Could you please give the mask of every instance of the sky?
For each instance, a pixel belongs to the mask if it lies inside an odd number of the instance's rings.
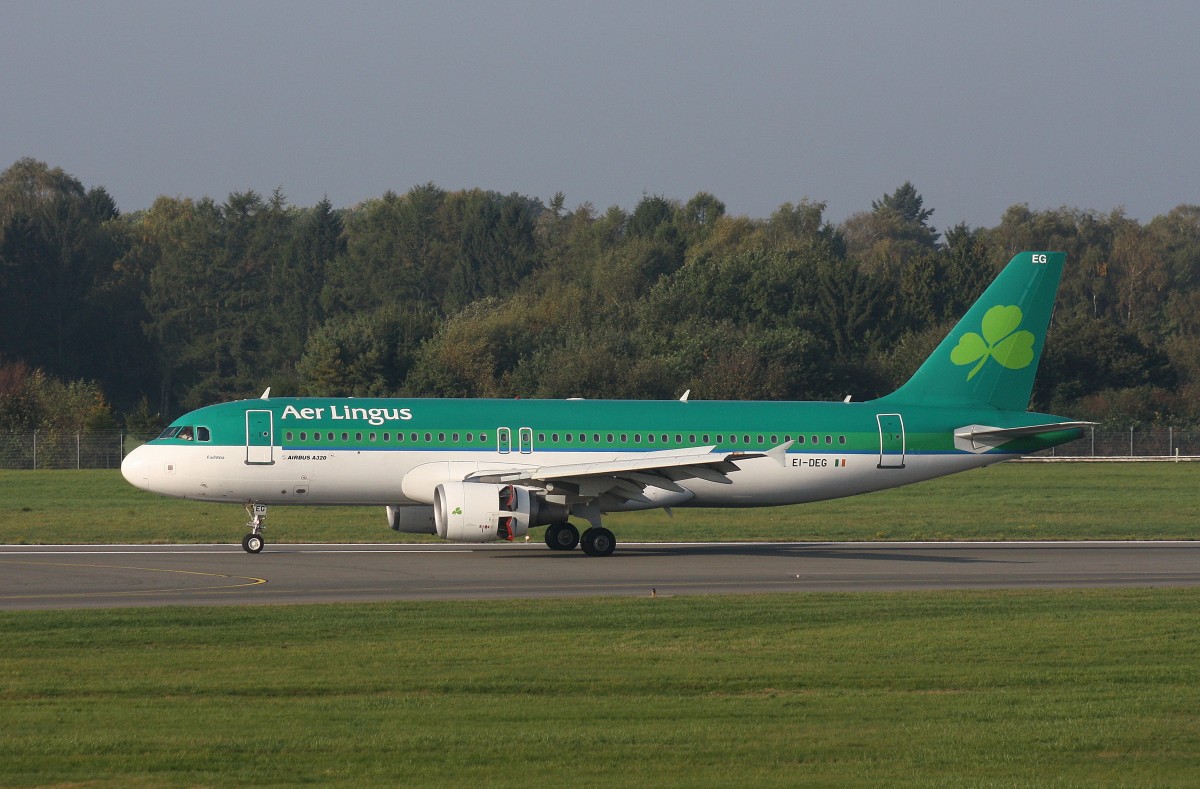
[[[840,222],[910,180],[922,194],[935,226],[996,226],[1009,205],[1124,212],[1144,222],[1182,203],[1200,204],[1200,2],[999,2],[984,0],[929,2],[703,2],[699,0],[467,2],[233,2],[0,0],[0,169],[29,156],[109,191],[124,213],[146,208],[159,196],[225,199],[232,192],[282,190],[292,205],[311,206],[327,196],[337,208],[430,182],[449,190],[477,187],[549,200],[561,190],[570,209],[584,203],[632,209],[646,194],[686,200],[701,191],[713,193],[732,214],[766,218],[784,202],[822,201],[829,220]]]

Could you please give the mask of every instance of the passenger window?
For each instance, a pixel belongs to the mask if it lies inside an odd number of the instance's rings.
[[[614,434],[607,434],[607,442],[611,444],[612,443],[614,442]]]
[[[621,443],[628,443],[628,435],[626,434],[621,434]]]
[[[446,438],[446,434],[443,432],[439,432],[438,437],[438,441],[441,442],[445,442]]]
[[[825,437],[825,443],[830,446],[833,442],[832,441],[832,436],[828,435],[826,436]]]
[[[545,443],[546,439],[546,434],[542,433],[538,433],[538,444]]]
[[[299,441],[303,442],[307,441],[307,436],[306,432],[301,432]]]
[[[290,431],[285,433],[285,440],[289,441],[289,442],[293,440],[293,435]]]
[[[426,443],[432,443],[432,434],[428,432],[424,434],[424,439]]]
[[[845,445],[846,443],[846,436],[842,435],[840,436],[839,437],[839,444],[841,445]]]
[[[568,433],[564,435],[565,440],[569,443],[572,442],[573,438],[572,434]]]
[[[655,442],[655,438],[654,434],[648,434],[647,439],[647,440],[650,444]]]
[[[487,434],[482,432],[479,436],[479,441],[485,443],[487,442]]]
[[[693,434],[689,434],[689,443],[694,444],[695,444],[697,440],[695,435]]]
[[[456,433],[455,432],[452,436],[452,441],[457,444],[460,440],[460,434]]]
[[[799,435],[796,440],[798,444],[805,444],[806,442],[806,437],[803,435]]]

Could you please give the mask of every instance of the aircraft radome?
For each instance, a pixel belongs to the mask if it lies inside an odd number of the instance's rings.
[[[298,398],[270,396],[203,407],[176,419],[160,436],[130,453],[121,468],[131,484],[158,494],[201,501],[240,503],[252,513],[243,549],[258,554],[268,505],[360,505],[384,507],[391,528],[466,542],[512,540],[543,524],[548,547],[602,556],[613,553],[616,537],[601,524],[603,513],[677,507],[761,507],[825,500],[891,488],[1000,462],[1074,440],[1088,423],[1026,411],[1064,263],[1064,253],[1024,252],[1016,255],[909,381],[892,394],[866,402],[649,401]],[[590,524],[581,537],[570,517]]]

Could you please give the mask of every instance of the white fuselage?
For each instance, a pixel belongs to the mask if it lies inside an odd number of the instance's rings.
[[[379,450],[358,449],[302,452],[273,447],[275,461],[269,465],[247,464],[242,446],[143,446],[134,450],[122,465],[122,473],[131,484],[158,494],[196,500],[238,503],[340,505],[399,505],[432,504],[435,485],[479,471],[572,463],[607,462],[629,457],[625,452],[542,452],[520,456],[483,451],[474,452]],[[693,478],[679,483],[683,493],[650,487],[644,492],[650,503],[630,501],[606,510],[636,510],[667,506],[726,507],[786,505],[841,497],[906,485],[1010,459],[1011,455],[918,454],[905,456],[902,467],[880,467],[878,454],[787,452],[782,464],[770,456],[735,461],[739,469],[729,474],[729,484]]]

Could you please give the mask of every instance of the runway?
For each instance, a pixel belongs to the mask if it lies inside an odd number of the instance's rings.
[[[920,543],[835,543],[622,544],[614,556],[603,559],[552,551],[541,544],[271,545],[260,555],[245,554],[238,545],[0,546],[0,610],[183,605],[241,605],[402,600],[547,598],[616,595],[661,595],[855,591],[1200,585],[1200,542]]]

